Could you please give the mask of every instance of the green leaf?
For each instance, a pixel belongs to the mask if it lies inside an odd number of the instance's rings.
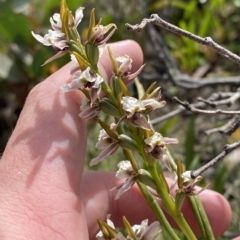
[[[4,10],[0,15],[0,36],[7,41],[12,42],[20,41],[19,40],[19,38],[29,43],[32,39],[30,32],[31,31],[30,24],[27,17],[22,14],[17,14],[13,12],[10,6],[5,6]],[[0,8],[1,6],[3,4],[0,4]]]

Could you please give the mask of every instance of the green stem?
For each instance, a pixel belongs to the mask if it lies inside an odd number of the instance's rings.
[[[197,240],[196,236],[194,234],[186,221],[183,216],[183,215],[178,209],[172,197],[171,197],[169,193],[168,186],[166,186],[166,181],[164,176],[162,173],[157,171],[157,167],[155,163],[155,161],[156,160],[150,159],[146,162],[148,162],[149,171],[153,178],[157,186],[157,191],[162,201],[164,206],[167,211],[172,217],[178,225],[182,231],[189,240]]]
[[[163,228],[165,229],[169,236],[173,240],[179,240],[179,239],[175,232],[172,228],[158,204],[155,198],[150,194],[149,193],[145,185],[137,181],[138,186],[146,200],[148,204],[156,215],[156,216],[162,227]]]
[[[110,100],[112,100],[113,103],[117,106],[118,106],[117,103],[117,101],[114,95],[107,82],[105,81],[104,80],[101,84],[102,90],[107,96]]]
[[[212,230],[211,226],[208,220],[207,216],[200,200],[198,196],[189,196],[189,200],[191,204],[196,218],[199,226],[200,228],[204,239],[209,240],[214,240],[215,238],[213,233]]]

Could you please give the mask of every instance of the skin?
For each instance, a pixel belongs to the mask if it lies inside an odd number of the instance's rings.
[[[121,226],[121,216],[125,215],[131,224],[139,224],[144,219],[154,220],[154,217],[136,186],[124,193],[118,201],[114,200],[116,192],[110,190],[114,187],[120,185],[123,180],[115,178],[115,173],[109,172],[83,172],[87,136],[86,129],[86,122],[79,118],[79,107],[83,95],[78,91],[67,93],[61,92],[58,88],[71,81],[69,72],[73,64],[68,64],[32,89],[27,99],[15,129],[10,138],[0,163],[0,239],[43,240],[84,239],[94,239],[98,229],[96,218],[105,219],[107,214],[111,213],[111,218],[116,226]],[[216,236],[221,235],[229,226],[231,219],[231,210],[227,201],[219,194],[210,190],[206,190],[199,194],[207,213]],[[110,45],[112,50],[116,56],[127,54],[133,59],[133,72],[139,68],[143,61],[142,51],[138,44],[132,41],[124,41]],[[105,76],[111,77],[111,65],[106,50],[100,64]],[[186,202],[183,208],[186,217],[194,231],[199,233],[192,213]]]

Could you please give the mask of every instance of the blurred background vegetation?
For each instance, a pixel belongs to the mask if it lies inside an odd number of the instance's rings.
[[[218,43],[237,54],[240,52],[240,0],[118,0],[99,1],[89,0],[69,0],[68,5],[73,12],[80,6],[85,6],[83,22],[78,27],[84,41],[88,24],[89,15],[92,8],[96,9],[97,18],[102,18],[103,25],[113,22],[119,27],[111,41],[118,41],[124,39],[134,39],[142,46],[145,56],[146,67],[139,79],[145,88],[155,81],[162,86],[163,98],[169,104],[166,108],[159,110],[153,118],[163,115],[179,107],[171,100],[174,95],[193,103],[197,96],[207,97],[215,91],[236,91],[238,86],[223,86],[207,87],[203,89],[185,89],[177,86],[166,77],[167,71],[164,59],[160,59],[150,32],[146,29],[140,33],[128,32],[125,27],[125,23],[137,24],[145,17],[149,17],[153,13],[157,13],[164,19],[184,29],[203,37],[210,36]],[[59,11],[59,0],[0,0],[0,149],[2,153],[23,106],[27,95],[31,88],[69,61],[67,56],[42,67],[44,61],[54,55],[55,51],[49,47],[44,47],[33,38],[30,32],[33,31],[42,35],[50,28],[49,17]],[[179,145],[171,149],[176,157],[180,157],[187,169],[194,169],[216,156],[227,142],[232,142],[240,139],[240,129],[236,130],[231,137],[222,135],[218,133],[208,136],[204,135],[205,130],[222,125],[226,119],[199,115],[184,114],[175,116],[156,125],[156,129],[161,132],[163,136],[178,137],[180,141]],[[168,49],[173,62],[180,72],[197,77],[239,76],[240,72],[239,66],[218,55],[214,52],[189,40],[159,29],[153,28],[163,40],[162,44]],[[211,182],[211,188],[225,195],[233,207],[233,218],[232,225],[222,239],[229,239],[240,232],[240,177],[239,168],[240,153],[236,152],[235,156],[229,157],[207,172],[205,178],[205,183]],[[89,133],[87,162],[96,155],[95,145],[100,128],[93,121]],[[116,162],[122,160],[122,156],[119,152],[115,157],[103,162],[99,169],[116,170]]]

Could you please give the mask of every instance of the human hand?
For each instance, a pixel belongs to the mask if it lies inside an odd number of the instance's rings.
[[[115,173],[97,172],[83,172],[84,161],[86,148],[86,126],[84,121],[78,117],[82,94],[77,91],[69,93],[62,93],[58,88],[71,81],[69,71],[71,63],[64,67],[34,88],[29,95],[16,127],[10,139],[0,162],[0,194],[1,198],[0,205],[0,239],[46,239],[50,240],[67,239],[71,240],[80,239],[94,239],[98,229],[96,218],[105,219],[109,212],[115,225],[120,226],[123,214],[133,224],[139,223],[144,219],[154,220],[154,216],[135,185],[121,196],[120,200],[114,200],[115,192],[109,192],[114,187],[119,185],[123,181],[116,178]],[[199,195],[202,201],[216,237],[221,235],[229,225],[231,218],[231,212],[228,202],[220,195],[210,190],[205,190]],[[141,66],[143,59],[140,47],[134,41],[124,41],[110,45],[115,56],[127,54],[133,59],[133,72]],[[200,233],[188,203],[182,207],[188,221],[195,232]],[[111,75],[110,62],[106,51],[101,60],[101,65],[107,77]]]

